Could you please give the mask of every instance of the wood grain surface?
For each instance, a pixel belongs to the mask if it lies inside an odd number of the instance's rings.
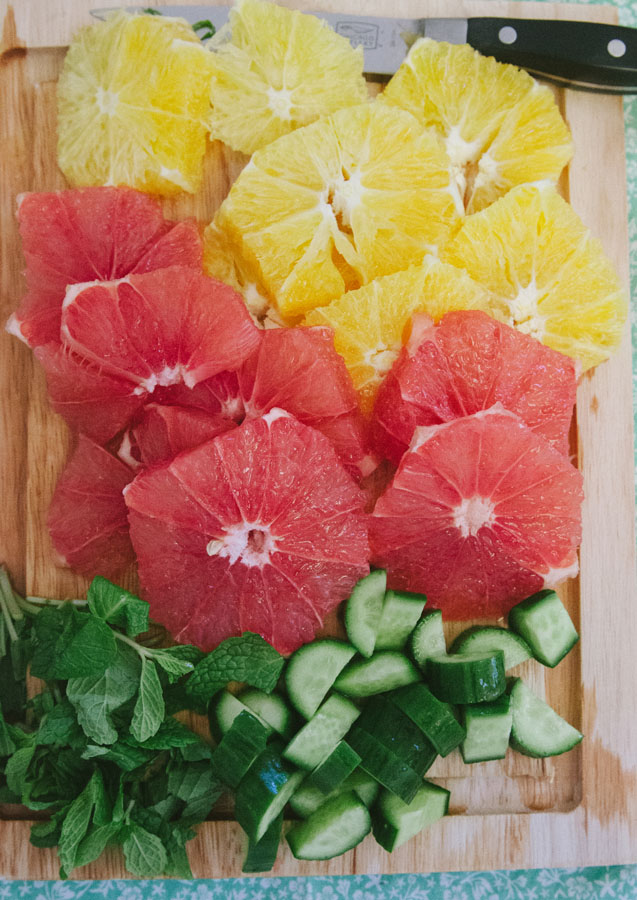
[[[631,350],[628,338],[614,358],[581,380],[571,447],[584,474],[586,495],[580,577],[564,587],[561,594],[581,632],[581,643],[555,671],[527,662],[519,672],[586,736],[580,748],[553,760],[532,760],[512,753],[503,761],[465,767],[457,753],[437,762],[430,776],[452,790],[451,815],[389,856],[370,838],[345,856],[323,863],[298,862],[282,846],[273,875],[291,875],[414,872],[626,863],[637,862],[637,724],[633,709],[637,690],[637,583],[635,568]],[[55,163],[55,86],[69,39],[75,29],[91,21],[88,12],[95,0],[16,0],[14,8],[0,0],[0,280],[2,320],[16,307],[24,287],[15,211],[16,196],[23,191],[62,189],[66,184]],[[46,511],[69,444],[67,427],[48,407],[43,376],[28,349],[2,331],[0,335],[0,560],[6,563],[17,588],[35,594],[63,597],[79,596],[86,588],[84,580],[55,565],[45,525]],[[555,95],[574,136],[576,156],[561,180],[561,191],[601,241],[627,285],[629,277],[623,119],[621,98],[558,90]],[[492,2],[451,4],[445,0],[313,0],[289,5],[383,15],[509,15],[616,22],[612,7]],[[176,218],[192,215],[208,223],[247,159],[217,143],[210,146],[205,162],[204,189],[195,197],[183,196],[165,203],[166,212]],[[230,820],[205,822],[189,848],[194,874],[199,877],[239,876],[243,847],[240,828]],[[58,877],[55,853],[32,848],[28,841],[28,822],[8,818],[0,819],[0,876],[45,879]],[[80,878],[124,877],[120,858],[113,854],[73,874]],[[133,574],[126,585],[136,587]]]

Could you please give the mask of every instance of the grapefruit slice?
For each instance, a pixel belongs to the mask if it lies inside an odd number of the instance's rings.
[[[158,390],[158,401],[208,411],[212,416],[224,418],[239,425],[245,418],[259,417],[275,407],[282,408],[303,423],[318,429],[331,440],[349,473],[357,480],[375,467],[375,460],[369,455],[367,429],[358,408],[356,392],[344,361],[335,349],[331,329],[320,328],[286,328],[260,332],[260,344],[236,373],[226,372],[198,384],[191,389],[183,384]]]
[[[61,563],[89,577],[99,574],[109,578],[119,575],[135,558],[130,540],[126,507],[122,491],[134,478],[135,471],[85,436],[80,436],[76,448],[58,481],[48,514],[47,522],[53,545]]]
[[[27,294],[9,321],[9,330],[32,347],[59,340],[62,303],[68,285],[100,279],[113,281],[130,273],[140,273],[177,264],[202,271],[202,243],[196,223],[192,220],[174,224],[164,220],[159,202],[130,188],[93,187],[81,189],[42,193],[25,193],[18,198],[18,218],[26,269]]]
[[[208,441],[220,434],[234,427],[236,423],[230,418],[197,409],[151,403],[144,408],[142,419],[131,431],[126,434],[119,451],[120,458],[135,466],[147,467],[157,463],[169,461],[182,451],[191,449]]]
[[[533,430],[540,434],[565,455],[569,450],[569,428],[576,396],[576,366],[575,361],[545,346],[533,338],[476,310],[448,312],[436,326],[428,316],[421,314],[413,317],[411,337],[381,386],[377,396],[372,423],[373,442],[380,455],[398,464],[417,426],[438,424],[488,408],[498,401],[508,410],[517,414]]]
[[[577,572],[576,549],[581,539],[582,476],[559,451],[498,403],[489,409],[443,424],[416,428],[410,449],[404,456],[392,483],[378,501],[370,520],[371,562],[387,570],[389,587],[426,593],[432,605],[439,607],[447,620],[503,616],[517,601],[545,586],[550,587]]]
[[[242,425],[189,452],[182,453],[169,464],[140,473],[124,493],[144,597],[149,601],[153,618],[165,625],[178,641],[190,641],[208,651],[225,638],[249,630],[259,633],[281,652],[288,653],[313,638],[327,614],[348,596],[357,580],[368,572],[367,518],[363,511],[364,495],[346,473],[329,441],[320,433],[275,408],[263,417],[246,420]]]

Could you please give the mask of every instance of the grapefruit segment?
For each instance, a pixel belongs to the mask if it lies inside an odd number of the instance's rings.
[[[548,578],[554,583],[559,568],[564,576],[573,574],[572,566],[581,537],[582,476],[566,458],[499,403],[486,410],[442,424],[417,428],[408,452],[404,455],[392,483],[377,502],[369,524],[373,564],[387,569],[389,587],[427,593],[431,604],[441,608],[446,619],[461,619],[504,615],[516,601],[536,591]]]
[[[258,344],[259,335],[238,295],[229,287],[187,268],[177,266],[114,281],[72,286],[67,292],[63,305],[61,334],[65,344],[84,359],[100,366],[103,371],[134,383],[139,394],[151,394],[155,387],[183,383],[190,387],[226,369],[236,369]]]
[[[170,460],[184,450],[191,449],[211,439],[235,426],[233,420],[221,415],[215,415],[201,410],[151,403],[144,408],[142,419],[125,437],[119,453],[121,459],[129,458],[137,464],[145,467]]]
[[[143,407],[144,398],[135,392],[135,384],[104,372],[97,366],[84,360],[58,343],[53,342],[36,348],[34,352],[45,372],[50,403],[55,412],[62,416],[72,429],[85,434],[99,444],[104,444],[125,427]]]
[[[313,637],[327,613],[348,596],[357,580],[368,572],[368,548],[364,496],[344,470],[328,440],[315,429],[307,427],[277,408],[264,416],[253,419],[199,447],[181,454],[167,465],[142,472],[125,491],[133,543],[138,561],[140,581],[153,617],[170,629],[174,637],[210,649],[227,637],[248,629],[260,633],[281,652],[290,652]]]
[[[427,315],[414,315],[411,337],[381,386],[375,404],[372,425],[373,442],[379,453],[397,465],[408,446],[417,426],[438,424],[485,409],[497,402],[518,415],[531,428],[565,454],[569,451],[568,437],[576,391],[576,365],[574,360],[542,344],[537,340],[493,319],[480,310],[448,312],[436,326]]]
[[[76,448],[58,481],[48,514],[47,521],[53,545],[62,563],[89,577],[99,574],[109,578],[119,575],[134,559],[133,549],[130,542],[126,508],[122,491],[134,476],[135,471],[85,436],[80,436]]]
[[[195,221],[188,221],[175,224],[164,220],[159,202],[129,188],[91,187],[64,191],[22,194],[18,199],[18,218],[26,271],[27,294],[10,320],[10,330],[32,347],[59,340],[61,309],[67,286],[99,279],[108,280],[118,279],[132,272],[144,272],[173,265],[182,265],[202,270],[202,243]]]

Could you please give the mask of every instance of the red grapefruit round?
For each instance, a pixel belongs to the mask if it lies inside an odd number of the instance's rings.
[[[48,514],[47,522],[53,545],[62,563],[89,577],[100,574],[110,578],[117,576],[134,560],[133,548],[130,542],[126,507],[122,491],[135,475],[134,471],[103,448],[84,436],[80,436],[76,447],[58,481]]]
[[[498,403],[490,409],[440,425],[417,428],[410,448],[404,455],[392,483],[377,502],[370,520],[371,562],[387,570],[389,587],[426,593],[432,605],[440,608],[448,620],[504,615],[514,603],[545,585],[549,587],[577,572],[576,550],[581,539],[582,476],[559,451]]]
[[[130,188],[93,187],[45,193],[26,193],[19,197],[18,217],[26,268],[27,293],[8,325],[9,330],[33,347],[59,340],[61,308],[67,286],[97,279],[111,280],[120,278],[132,272],[141,273],[178,264],[202,271],[202,245],[198,228],[193,219],[177,224],[164,220],[159,202]]]
[[[190,641],[208,651],[225,638],[247,630],[259,633],[281,652],[288,653],[313,637],[327,613],[348,596],[357,580],[368,572],[367,518],[363,511],[364,495],[346,473],[328,439],[277,408],[262,417],[246,420],[242,425],[193,450],[181,454],[168,464],[141,472],[124,492],[143,595],[149,601],[153,618],[164,624],[178,641]]]
[[[375,405],[372,423],[372,442],[379,454],[397,464],[405,451],[417,426],[438,424],[488,408],[498,401],[566,455],[569,449],[569,428],[576,395],[575,362],[531,337],[476,310],[448,312],[436,326],[425,314],[414,317],[410,339],[381,386]]]

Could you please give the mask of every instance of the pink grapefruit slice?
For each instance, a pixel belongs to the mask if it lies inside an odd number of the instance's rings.
[[[94,280],[114,280],[131,273],[140,273],[177,264],[202,271],[202,244],[197,224],[192,220],[175,224],[164,219],[159,202],[130,188],[93,187],[45,193],[26,193],[19,197],[18,217],[26,268],[27,292],[18,309],[9,320],[8,329],[32,347],[59,340],[61,310],[67,286]]]
[[[168,464],[141,472],[124,492],[143,595],[149,601],[153,618],[165,625],[177,641],[190,641],[208,651],[226,637],[248,631],[258,632],[282,653],[289,653],[313,637],[328,613],[347,597],[358,579],[368,572],[367,518],[363,511],[365,497],[343,468],[330,442],[318,431],[304,425],[281,410],[273,409],[263,417],[246,420],[242,425],[193,450],[181,454]]]
[[[426,593],[432,605],[440,608],[448,620],[503,616],[518,600],[545,586],[550,587],[578,572],[576,551],[581,539],[582,476],[562,454],[499,403],[486,410],[443,424],[416,428],[410,449],[405,453],[392,483],[377,502],[370,523],[371,562],[388,570],[388,584],[392,588]]]
[[[136,473],[128,466],[85,436],[80,436],[76,448],[58,481],[48,514],[47,522],[53,545],[61,563],[89,577],[101,574],[110,578],[121,574],[134,559],[133,549],[130,541],[126,507],[122,493]]]
[[[171,460],[180,452],[196,447],[235,427],[235,422],[230,418],[197,409],[151,403],[145,406],[140,422],[126,434],[119,452],[120,457],[134,466],[146,467]]]
[[[372,440],[379,454],[397,465],[408,446],[416,427],[442,423],[486,409],[497,402],[516,414],[532,429],[566,455],[569,450],[569,430],[576,393],[576,362],[533,338],[476,310],[448,312],[436,326],[427,315],[414,315],[411,336],[380,388],[375,404],[372,425]]]

